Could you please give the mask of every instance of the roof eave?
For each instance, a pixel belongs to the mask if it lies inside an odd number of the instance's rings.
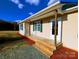
[[[50,11],[51,8],[61,3],[60,2],[60,1],[57,2],[44,9],[40,11],[29,17],[24,19],[25,20],[23,20],[18,23],[22,23],[25,22],[25,21],[30,19],[38,15],[39,16],[41,14],[43,14],[49,11]]]
[[[65,13],[75,12],[73,11],[78,11],[78,6],[74,6],[76,7],[69,8],[63,11],[65,15]]]

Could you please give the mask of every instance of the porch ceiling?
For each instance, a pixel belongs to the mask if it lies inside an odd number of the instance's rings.
[[[56,11],[51,11],[53,12],[49,12],[45,14],[35,17],[29,20],[26,21],[30,22],[28,21],[32,22],[30,21],[40,20],[47,17],[52,16],[54,16],[55,12]]]

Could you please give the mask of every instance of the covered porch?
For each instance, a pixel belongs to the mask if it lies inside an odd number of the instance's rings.
[[[61,38],[59,40],[58,39],[60,36],[59,36],[61,31],[62,31],[60,30],[61,28],[58,28],[59,30],[57,31],[57,22],[58,22],[58,17],[63,14],[61,14],[61,8],[62,8],[63,4],[59,4],[59,2],[56,3],[53,6],[51,6],[33,15],[34,15],[28,18],[28,20],[25,21],[25,22],[23,22],[26,25],[24,26],[24,34],[27,37],[32,40],[35,41],[35,44],[33,46],[39,50],[44,54],[46,55],[49,57],[53,54],[53,51],[54,51],[62,46],[62,41]],[[31,25],[31,22],[34,22],[34,21],[40,20],[47,17],[53,17],[54,19],[53,21],[54,21],[54,27],[53,27],[54,29],[53,30],[54,30],[54,34],[53,35],[51,34],[51,37],[50,37],[52,40],[33,35],[32,34],[30,30],[33,30],[30,25]],[[52,24],[53,22],[49,22],[49,25],[50,27],[53,26]],[[57,32],[58,32],[58,35],[57,35]],[[52,25],[50,26],[50,24]],[[50,28],[49,30],[51,30]],[[53,36],[53,38],[51,38]],[[58,26],[61,27],[61,26]],[[47,30],[47,29],[44,29]],[[51,33],[53,33],[51,32]],[[37,34],[35,33],[37,35]],[[49,34],[47,33],[47,34]],[[62,20],[61,21],[62,21]],[[60,23],[59,24],[60,24]],[[59,32],[58,31],[59,31]],[[42,35],[41,35],[42,36]],[[50,36],[50,35],[49,36]]]
[[[25,36],[34,41],[35,41],[35,44],[32,45],[44,54],[48,56],[49,58],[53,53],[53,52],[60,48],[61,46],[62,48],[62,22],[60,22],[64,20],[60,19],[60,20],[57,18],[61,17],[61,19],[63,15],[69,13],[73,12],[73,11],[77,9],[73,8],[75,9],[71,8],[67,10],[64,10],[64,11],[61,9],[63,6],[64,5],[59,3],[61,2],[58,2],[54,4],[43,10],[41,10],[41,11],[37,13],[32,16],[28,17],[27,20],[21,21],[23,22],[20,22],[25,24],[24,27],[24,36]],[[48,30],[46,30],[50,28],[48,27],[52,27],[50,29],[50,30],[53,30],[53,36],[51,33],[51,38],[49,34],[50,39],[45,38],[46,37],[48,37],[43,34],[39,34],[39,32],[35,31],[36,32],[32,33],[33,31],[32,27],[33,29],[33,25],[31,28],[31,23],[36,21],[41,20],[45,18],[49,17],[53,17],[53,19],[50,23],[49,21],[49,25],[50,25],[52,26],[46,27],[48,28],[45,27],[44,31],[45,30],[49,31]],[[37,37],[37,33],[41,36],[45,37],[43,38],[38,36]],[[47,34],[49,33],[47,32],[46,32]],[[51,29],[52,28],[53,26],[53,29]],[[54,24],[53,22],[54,20]],[[53,40],[50,40],[51,39]]]
[[[30,26],[31,22],[34,22],[30,20],[27,22],[25,23],[29,25],[27,26],[28,25],[24,26],[27,27],[25,31],[28,30],[28,35],[26,31],[25,33],[26,37],[27,37],[32,40],[36,42],[35,43],[33,46],[37,49],[41,51],[41,52],[49,57],[53,54],[53,50],[54,51],[62,46],[62,40],[61,38],[59,42],[57,42],[58,40],[57,41],[58,38],[56,32],[57,34],[57,24],[58,20],[57,20],[59,16],[58,12],[56,11],[58,10],[54,10],[51,14],[52,15],[53,15],[55,24],[54,25],[54,31],[53,40],[48,39],[44,38],[38,36],[32,35],[30,30],[32,30]],[[37,17],[36,16],[36,18],[37,18]],[[35,20],[34,19],[34,21],[35,21]],[[48,33],[47,32],[47,34],[48,34]],[[41,36],[42,36],[42,35],[41,34]],[[51,37],[51,39],[52,39],[52,38]],[[52,14],[52,13],[53,13],[53,14]]]

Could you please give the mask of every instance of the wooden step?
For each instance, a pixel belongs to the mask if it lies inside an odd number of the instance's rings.
[[[29,38],[34,40],[34,41],[39,43],[40,44],[44,45],[45,46],[52,51],[52,49],[55,49],[56,51],[56,48],[54,44],[53,45],[53,41],[52,43],[50,42],[48,41],[50,40],[44,39],[38,38],[40,37],[29,36]]]
[[[50,50],[51,51],[53,51],[53,49],[56,50],[56,48],[52,43],[51,45],[48,43],[41,40],[39,40],[36,42],[44,46]]]
[[[33,46],[44,54],[48,56],[49,58],[53,53],[53,51],[51,51],[47,48],[44,46],[37,43]]]
[[[56,50],[56,47],[52,44],[49,43],[51,42],[45,41],[43,38],[43,40],[40,38],[33,37],[29,36],[29,38],[35,41],[35,44],[33,46],[44,54],[48,56],[49,57],[52,55],[54,50]]]

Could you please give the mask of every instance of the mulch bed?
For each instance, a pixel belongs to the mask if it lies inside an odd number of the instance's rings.
[[[61,47],[61,48],[55,51],[54,52],[54,53],[51,57],[50,59],[78,59],[78,52],[67,48],[65,47]]]
[[[32,40],[26,36],[20,35],[22,34],[16,33],[19,35],[23,38],[23,40],[27,41],[28,44],[31,45],[35,44],[35,41]]]

